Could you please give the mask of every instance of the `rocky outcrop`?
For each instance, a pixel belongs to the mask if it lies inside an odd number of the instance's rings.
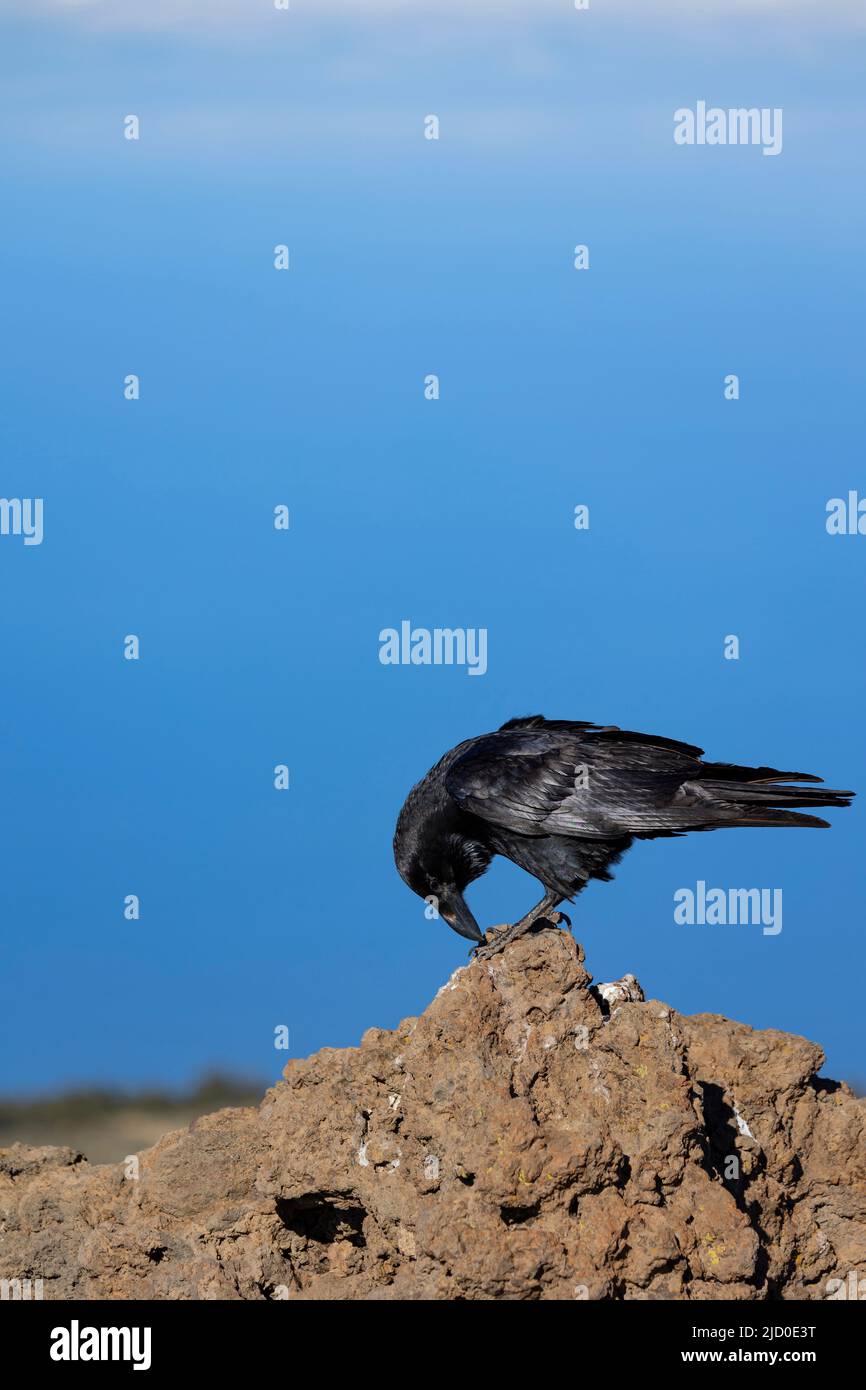
[[[594,989],[580,949],[566,932],[545,929],[515,942],[497,957],[458,969],[420,1018],[406,1019],[394,1032],[372,1027],[356,1049],[322,1051],[290,1065],[258,1109],[221,1110],[169,1135],[128,1164],[93,1167],[72,1150],[13,1147],[0,1151],[0,1278],[42,1278],[45,1298],[369,1299],[708,1299],[825,1298],[827,1280],[866,1268],[866,1105],[845,1086],[815,1077],[824,1057],[815,1043],[708,1015],[682,1017],[660,1001],[645,1001],[634,977]]]

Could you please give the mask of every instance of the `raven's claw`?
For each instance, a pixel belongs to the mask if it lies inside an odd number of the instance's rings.
[[[478,958],[479,953],[495,944],[497,936],[501,935],[503,930],[508,930],[507,926],[506,928],[490,928],[483,938],[472,947],[469,952],[470,959],[474,959]]]
[[[569,919],[563,914],[555,911],[536,914],[532,913],[511,926],[497,933],[492,940],[479,943],[472,953],[473,960],[485,960],[497,954],[513,941],[533,930],[548,927],[557,927],[563,919],[570,925]]]

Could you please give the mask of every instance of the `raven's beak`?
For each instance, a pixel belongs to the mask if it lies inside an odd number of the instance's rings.
[[[453,930],[465,938],[480,943],[485,939],[473,915],[466,904],[461,892],[457,892],[439,904],[439,914]]]

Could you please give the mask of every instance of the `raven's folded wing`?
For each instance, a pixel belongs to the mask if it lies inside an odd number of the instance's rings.
[[[701,762],[699,747],[662,738],[601,726],[543,722],[538,718],[512,722],[501,730],[472,741],[452,764],[445,777],[446,790],[461,808],[497,826],[528,836],[555,835],[607,839],[630,834],[656,834],[740,824],[824,824],[813,817],[795,815],[779,807],[844,805],[850,793],[777,784],[787,779],[821,780],[765,767],[750,768]]]
[[[605,838],[627,834],[637,823],[656,825],[661,808],[671,801],[679,786],[700,767],[689,745],[676,745],[667,740],[636,742],[640,737],[620,730],[561,725],[554,727],[506,729],[478,739],[458,758],[446,776],[446,789],[463,809],[492,823],[525,835],[561,834]]]

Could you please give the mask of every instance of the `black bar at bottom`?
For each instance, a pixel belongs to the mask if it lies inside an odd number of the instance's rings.
[[[427,1346],[416,1369],[422,1377],[442,1357],[463,1346],[483,1354],[486,1373],[508,1363],[517,1349],[532,1362],[534,1346],[540,1374],[549,1374],[551,1358],[560,1359],[576,1374],[596,1366],[609,1373],[688,1366],[699,1375],[705,1367],[761,1366],[774,1371],[795,1365],[809,1367],[824,1376],[857,1361],[865,1323],[860,1308],[840,1301],[778,1302],[640,1302],[508,1303],[506,1311],[501,1304],[409,1301],[315,1302],[297,1298],[272,1303],[228,1302],[5,1302],[0,1305],[0,1332],[6,1357],[14,1356],[22,1368],[64,1378],[73,1375],[99,1376],[101,1368],[144,1375],[192,1372],[224,1378],[231,1373],[256,1374],[268,1368],[294,1379],[310,1356],[324,1368],[344,1362],[380,1364],[380,1372],[404,1360],[413,1344],[416,1356]],[[426,1342],[405,1344],[414,1324]]]

